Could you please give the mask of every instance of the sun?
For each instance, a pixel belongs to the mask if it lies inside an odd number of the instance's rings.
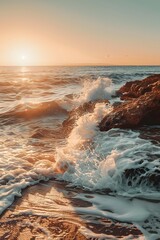
[[[17,66],[28,66],[35,65],[39,58],[38,57],[38,51],[37,51],[31,46],[23,46],[25,47],[18,46],[14,46],[10,51],[8,54],[8,59],[10,59],[10,65]]]
[[[21,58],[22,61],[25,61],[27,59],[26,55],[22,55]]]
[[[28,57],[29,56],[25,54],[21,54],[23,55],[20,55],[21,64],[27,64],[29,60]]]
[[[23,53],[19,55],[19,65],[24,66],[28,65],[29,63],[30,58],[29,58],[28,54],[24,53]]]

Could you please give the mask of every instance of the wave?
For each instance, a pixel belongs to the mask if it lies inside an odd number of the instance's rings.
[[[113,129],[105,133],[102,133],[98,131],[92,123],[91,126],[89,116],[86,116],[77,123],[77,125],[68,138],[66,147],[58,150],[56,158],[58,166],[63,174],[60,175],[59,178],[69,182],[74,186],[79,186],[91,190],[103,190],[108,189],[120,195],[129,196],[142,196],[152,198],[159,196],[160,185],[159,182],[160,175],[159,166],[160,150],[158,146],[153,145],[150,141],[139,138],[139,133],[131,131],[125,131],[118,129]],[[90,143],[92,138],[92,144],[85,145],[86,143]]]
[[[122,195],[137,196],[141,195],[150,196],[153,194],[155,197],[160,188],[159,180],[160,178],[160,171],[158,170],[160,154],[160,150],[159,147],[154,145],[151,141],[140,138],[140,133],[129,130],[111,129],[110,131],[103,133],[99,131],[98,124],[104,116],[112,110],[112,106],[108,104],[106,106],[105,99],[100,103],[96,103],[96,99],[104,99],[111,97],[111,95],[113,88],[111,80],[98,78],[91,86],[90,82],[84,84],[80,96],[76,98],[78,104],[86,102],[81,108],[78,108],[72,112],[73,116],[64,122],[64,128],[68,124],[74,124],[66,141],[66,145],[57,149],[56,157],[56,163],[55,167],[60,173],[59,179],[67,181],[71,183],[71,185],[78,186],[88,189],[93,190],[97,189],[101,190],[108,189]],[[88,108],[93,110],[89,113]],[[85,108],[86,103],[87,101],[88,103],[87,107]],[[151,154],[152,150],[155,153]],[[73,117],[77,114],[76,118]]]
[[[103,117],[109,112],[113,109],[109,106],[107,106],[107,108],[105,103],[98,103],[95,105],[94,112],[85,114],[78,118],[78,119],[75,124],[75,126],[70,133],[67,139],[67,141],[66,146],[57,149],[56,160],[56,164],[55,169],[58,169],[58,171],[63,173],[65,171],[64,170],[68,169],[70,173],[70,166],[71,166],[77,162],[77,156],[79,156],[79,154],[83,153],[83,149],[85,149],[85,145],[89,145],[96,134],[96,131],[98,127],[98,124]],[[85,162],[85,157],[84,160]]]
[[[115,91],[114,92],[114,87],[112,83],[112,80],[108,78],[103,78],[99,77],[98,79],[94,81],[95,80],[88,80],[84,81],[82,88],[81,93],[76,99],[75,97],[76,102],[80,105],[86,102],[92,101],[99,100],[111,99],[112,95],[114,95]]]
[[[144,196],[150,198],[158,198],[160,194],[158,192],[160,188],[159,183],[159,169],[158,171],[160,152],[159,147],[154,145],[148,140],[141,139],[138,132],[131,131],[127,130],[113,129],[107,132],[100,132],[98,126],[103,117],[112,110],[111,104],[106,104],[106,98],[111,99],[114,92],[114,87],[111,80],[107,78],[99,78],[93,81],[84,82],[80,95],[71,95],[60,101],[53,101],[36,104],[27,103],[19,104],[10,109],[2,114],[1,117],[13,117],[25,119],[29,119],[61,114],[69,114],[68,105],[73,109],[73,112],[76,116],[70,132],[66,139],[63,142],[63,146],[59,146],[56,151],[55,156],[56,163],[44,160],[40,161],[27,167],[23,166],[23,160],[20,164],[21,172],[16,173],[16,169],[12,169],[12,172],[6,172],[0,180],[1,184],[6,186],[5,190],[1,185],[0,190],[2,197],[2,211],[13,202],[14,197],[20,195],[23,188],[36,183],[42,180],[47,180],[55,177],[60,180],[64,180],[68,182],[73,186],[78,186],[92,191],[97,190],[102,191],[109,189],[119,195],[130,196]],[[46,133],[39,131],[33,137],[38,137]],[[88,102],[87,109],[82,107]],[[81,106],[81,112],[74,108],[80,109],[79,106]],[[64,129],[69,126],[63,124]],[[100,102],[95,102],[98,100],[103,100]],[[59,132],[60,136],[64,132]]]
[[[22,190],[29,186],[36,184],[42,180],[46,181],[50,179],[48,178],[53,178],[54,174],[53,163],[50,161],[44,160],[40,160],[35,163],[36,164],[23,160],[19,163],[19,159],[12,159],[14,160],[9,160],[10,168],[6,168],[6,162],[2,163],[1,164],[1,168],[3,168],[3,176],[0,177],[0,195],[1,193],[0,202],[0,214],[8,207],[11,205],[15,198],[16,197],[20,197],[21,195]]]
[[[1,120],[3,118],[11,118],[11,117],[24,119],[26,120],[30,120],[30,119],[43,117],[60,114],[67,114],[67,110],[62,107],[59,102],[53,101],[49,101],[51,102],[35,103],[26,103],[16,104],[16,103],[12,106],[11,106],[5,111],[1,112],[0,116]]]
[[[93,112],[83,112],[79,114],[74,123],[71,131],[66,141],[66,146],[57,149],[55,169],[60,173],[59,179],[67,181],[74,186],[79,186],[93,191],[94,189],[101,190],[108,189],[121,195],[128,196],[136,196],[155,197],[159,196],[160,185],[159,182],[160,176],[159,165],[160,151],[159,146],[154,145],[151,141],[140,138],[140,132],[137,132],[129,130],[113,129],[107,132],[100,132],[98,128],[98,124],[104,116],[112,110],[111,105],[107,105],[103,102],[94,104],[94,102],[90,103],[93,108]]]
[[[11,117],[25,119],[30,119],[48,116],[56,114],[67,114],[67,112],[85,103],[86,102],[98,100],[103,99],[110,99],[112,94],[114,93],[114,92],[111,79],[105,78],[98,78],[98,79],[94,81],[91,79],[83,83],[80,95],[78,96],[75,94],[66,95],[63,99],[37,103],[32,103],[31,101],[27,102],[27,101],[23,102],[23,99],[14,101],[12,104],[3,107],[0,114],[0,118],[9,118]]]
[[[81,109],[81,114],[75,110],[75,114],[78,114],[77,118],[76,125],[71,132],[69,138],[67,139],[68,145],[73,147],[73,149],[80,149],[84,145],[90,143],[96,132],[97,127],[98,123],[110,109],[110,107],[106,105],[105,101],[100,103],[91,102],[90,100],[93,100],[101,98],[102,100],[102,92],[104,97],[109,96],[108,90],[111,84],[111,81],[107,79],[106,80],[98,79],[93,83],[92,81],[92,88],[88,87],[91,83],[87,86],[85,82],[84,84],[79,98],[77,95],[70,95],[63,99],[59,101],[54,101],[39,103],[23,103],[19,104],[21,101],[13,102],[15,103],[4,110],[0,117],[9,119],[13,117],[19,119],[31,120],[30,119],[60,114],[68,114],[68,108],[69,106],[73,109],[78,106],[85,102],[90,101],[89,107],[91,107],[92,111],[91,113],[89,109]],[[18,157],[13,159],[7,155],[7,162],[0,163],[3,170],[3,174],[0,179],[0,190],[1,196],[0,203],[1,207],[0,212],[1,213],[11,204],[16,196],[21,196],[21,191],[28,186],[35,184],[42,180],[48,180],[57,176],[62,169],[62,162],[58,161],[54,164],[53,161],[41,160],[36,159],[36,163],[32,162],[31,157],[27,161],[22,158],[20,162]],[[32,135],[35,141],[46,134],[48,135],[48,131],[41,131],[41,128],[36,130],[35,134]],[[65,154],[65,149],[59,148],[59,154]],[[59,132],[60,137],[63,133]],[[85,129],[82,128],[85,123]],[[74,142],[73,138],[77,140]],[[66,162],[65,160],[64,167],[65,167]],[[10,167],[8,170],[8,164]],[[70,157],[72,155],[67,155]],[[61,167],[58,167],[59,164]]]

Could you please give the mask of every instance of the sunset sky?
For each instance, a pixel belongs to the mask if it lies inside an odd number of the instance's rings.
[[[160,0],[0,0],[0,65],[75,65],[160,65]]]

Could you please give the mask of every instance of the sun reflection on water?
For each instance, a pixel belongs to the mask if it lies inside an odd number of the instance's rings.
[[[29,79],[26,74],[28,74],[26,73],[30,70],[25,66],[22,66],[20,69],[21,80],[24,81],[24,82],[29,80]]]
[[[21,73],[25,73],[28,72],[28,67],[24,66],[22,66],[20,70]]]

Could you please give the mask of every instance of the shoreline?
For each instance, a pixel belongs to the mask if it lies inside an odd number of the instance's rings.
[[[17,198],[14,202],[4,213],[1,217],[0,224],[0,239],[15,240],[13,239],[22,240],[45,239],[49,240],[54,239],[61,240],[59,239],[70,240],[75,239],[80,240],[91,239],[94,235],[94,238],[99,239],[103,237],[103,239],[112,239],[113,236],[116,239],[125,238],[129,236],[133,239],[137,239],[143,234],[134,225],[127,223],[123,223],[109,219],[100,219],[89,216],[83,216],[75,212],[66,211],[66,212],[56,210],[56,203],[60,210],[63,206],[71,208],[81,207],[89,207],[89,202],[84,201],[73,198],[75,194],[82,191],[82,190],[75,189],[74,191],[66,193],[65,184],[51,180],[46,183],[40,183],[34,186],[32,186],[24,190],[21,198]],[[52,203],[55,204],[52,208]]]

